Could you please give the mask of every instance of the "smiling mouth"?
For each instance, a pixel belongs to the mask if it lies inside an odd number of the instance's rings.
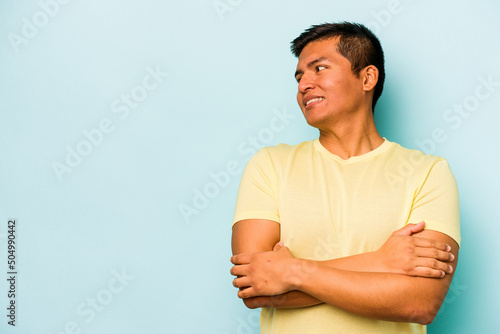
[[[318,97],[320,98],[315,98],[307,101],[305,104],[306,107],[310,104],[312,103],[321,101],[325,99],[324,97]]]

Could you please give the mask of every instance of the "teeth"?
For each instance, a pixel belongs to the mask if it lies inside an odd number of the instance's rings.
[[[305,105],[307,106],[309,104],[313,102],[324,100],[324,98],[322,97],[318,98],[312,99],[308,101],[307,101]]]

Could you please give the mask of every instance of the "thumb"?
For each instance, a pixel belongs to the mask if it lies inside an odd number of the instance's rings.
[[[276,243],[276,244],[273,249],[273,251],[277,251],[284,246],[284,243],[280,241],[281,242]]]
[[[419,232],[423,230],[425,226],[425,222],[423,221],[422,221],[417,224],[408,224],[402,228],[398,230],[397,230],[392,234],[395,235],[406,236],[410,236],[414,233],[415,233]]]

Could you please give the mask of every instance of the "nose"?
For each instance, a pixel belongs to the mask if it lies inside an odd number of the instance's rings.
[[[299,92],[304,93],[309,89],[315,88],[314,87],[314,82],[312,76],[311,76],[306,73],[304,73],[300,79],[298,86],[298,88]]]

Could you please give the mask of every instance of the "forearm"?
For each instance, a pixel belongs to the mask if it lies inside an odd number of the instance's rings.
[[[321,301],[352,313],[366,317],[389,321],[428,323],[432,321],[446,295],[447,290],[440,293],[437,285],[432,284],[439,279],[413,277],[395,274],[346,271],[328,267],[317,262],[297,259],[300,275],[292,276],[294,288],[307,294]]]
[[[323,303],[323,302],[301,291],[295,291],[297,290],[274,296],[258,296],[256,297],[243,299],[244,303],[247,307],[252,309],[257,308],[263,307],[278,308],[296,308],[307,307]]]
[[[437,291],[443,291],[439,286],[442,282],[450,284],[452,276],[447,276],[453,273],[453,269],[449,265],[456,266],[456,261],[448,262],[454,258],[448,258],[451,247],[445,243],[437,242],[432,239],[411,239],[421,246],[433,248],[424,248],[424,250],[430,250],[431,255],[427,254],[420,258],[416,257],[404,257],[409,254],[422,255],[422,249],[418,250],[412,247],[408,248],[405,242],[401,243],[404,247],[394,247],[394,242],[405,241],[409,240],[395,236],[391,236],[383,247],[376,251],[359,254],[347,257],[317,262],[324,266],[341,270],[355,272],[378,273],[393,274],[388,276],[390,280],[395,279],[407,283],[424,282],[424,284],[428,282],[438,286]],[[294,307],[309,306],[313,302],[320,303],[322,299],[305,294],[299,298],[293,298],[285,299],[281,307]],[[426,235],[437,238],[443,237],[434,234],[434,232],[418,232],[424,226],[419,224],[414,225],[410,224],[402,229],[397,231],[396,235],[408,235],[415,232]],[[438,285],[436,280],[429,281],[429,277],[433,277],[441,280],[445,273],[447,277]],[[412,289],[413,292],[417,291],[416,298],[425,297],[418,290]],[[456,244],[454,244],[454,253],[458,255],[458,249]],[[431,303],[434,306],[436,298],[431,296]],[[396,257],[390,254],[403,254]],[[300,296],[300,292],[296,291],[296,294]],[[357,277],[354,272],[351,275]],[[415,279],[418,275],[421,279]],[[429,289],[423,289],[426,293]],[[391,300],[398,301],[397,300],[391,297]],[[435,297],[437,292],[433,292]],[[444,241],[453,241],[451,240],[441,240]],[[446,294],[447,288],[443,294]],[[437,259],[441,260],[436,262]]]
[[[318,262],[328,267],[333,268],[344,270],[362,272],[387,272],[386,268],[383,267],[382,263],[376,255],[375,252],[368,252],[359,254],[346,257],[339,258],[328,260]]]
[[[304,292],[295,290],[276,296],[262,296],[251,298],[244,300],[245,305],[250,308],[266,307],[283,308],[296,308],[312,306],[323,303],[322,301]],[[380,272],[384,271],[382,267],[376,259],[373,252],[369,252],[352,256],[324,261],[320,261],[320,263],[328,267],[345,270],[358,271]]]
[[[360,272],[383,273],[391,273],[395,274],[395,268],[390,268],[385,264],[389,261],[384,261],[384,256],[378,251],[373,252],[367,252],[347,257],[315,262],[327,267],[338,269],[345,271]],[[306,307],[323,303],[323,301],[304,292],[295,290],[276,296],[259,296],[259,298],[250,298],[245,301],[245,305],[250,308],[264,307],[285,308],[295,308]],[[398,272],[399,274],[411,276],[411,272]],[[422,266],[422,275],[423,275],[424,268]],[[436,273],[433,277],[438,277]]]
[[[233,266],[231,273],[237,277],[233,282],[234,286],[240,288],[239,297],[246,299],[245,303],[249,308],[264,307],[293,308],[310,306],[325,302],[362,315],[379,318],[383,320],[406,319],[414,316],[414,309],[422,306],[419,302],[412,304],[413,301],[423,301],[425,313],[429,311],[429,300],[435,310],[436,300],[441,304],[448,288],[457,259],[450,252],[458,254],[458,245],[450,238],[438,232],[426,231],[422,232],[424,238],[415,238],[408,235],[423,229],[423,224],[410,224],[394,233],[379,250],[342,258],[318,262],[293,258],[287,247],[285,253],[277,250],[282,246],[277,245],[272,252],[241,254],[232,258]],[[284,276],[290,278],[299,277],[315,277],[310,288],[323,287],[323,291],[310,290],[306,285],[302,288],[272,289],[267,285],[271,273],[275,274],[274,283],[282,281]],[[325,291],[331,291],[332,287],[327,286],[331,282],[347,284],[345,288],[341,285],[343,291],[353,294],[347,300],[354,299],[354,305],[350,307],[342,306],[342,298],[335,300],[340,294],[325,297]],[[387,307],[397,313],[386,312],[377,304],[363,302],[365,295],[355,295],[360,291],[368,292],[372,291],[376,292],[370,297],[379,302],[388,298],[394,303]],[[282,257],[299,261],[301,265],[292,269],[286,263],[281,261],[271,262],[270,258]],[[262,268],[252,274],[248,268],[250,263]],[[375,308],[385,317],[380,317],[376,314],[370,314],[370,308]],[[358,309],[357,304],[366,305],[368,309]],[[405,308],[400,306],[397,302],[407,297],[403,302]],[[313,269],[319,271],[312,276],[311,272]],[[289,286],[293,284],[285,283],[280,286]],[[410,289],[414,296],[405,292]],[[418,280],[414,277],[426,277]],[[366,284],[370,285],[370,289],[366,289]],[[385,287],[394,288],[388,291]],[[434,280],[427,277],[440,278]],[[453,244],[453,251],[449,245]]]

